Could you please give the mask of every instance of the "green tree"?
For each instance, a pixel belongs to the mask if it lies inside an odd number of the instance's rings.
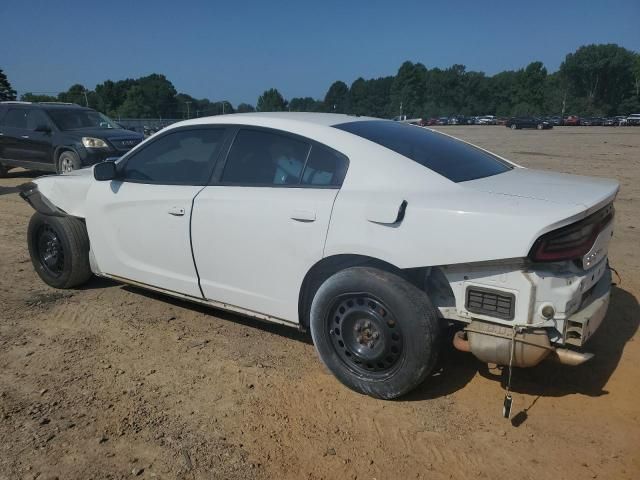
[[[324,100],[324,104],[326,111],[334,113],[349,113],[347,112],[349,101],[349,88],[343,81],[336,81],[331,85],[326,94]]]
[[[406,61],[400,67],[391,87],[391,110],[398,113],[395,115],[402,114],[411,117],[416,117],[421,116],[425,101],[426,67],[420,63],[413,64],[412,62]]]
[[[20,96],[21,101],[32,102],[57,102],[57,97],[41,94],[34,94],[30,92],[26,92]]]
[[[137,84],[137,81],[133,79],[126,79],[115,82],[110,80],[107,80],[101,84],[96,85],[95,91],[97,98],[97,104],[94,108],[113,116],[118,115],[118,110],[125,101],[128,90]]]
[[[544,100],[545,81],[547,76],[547,71],[542,62],[537,61],[529,64],[520,74],[520,82],[518,96],[518,100],[523,103],[530,105],[530,111],[526,113],[541,113],[542,111]]]
[[[560,67],[560,73],[570,82],[572,94],[586,100],[584,108],[589,113],[599,110],[603,110],[609,113],[615,113],[623,99],[632,91],[634,83],[633,67],[634,63],[634,53],[615,44],[604,44],[602,45],[589,45],[581,47],[574,53],[568,54]]]
[[[259,98],[257,104],[257,110],[263,112],[283,111],[286,110],[287,104],[285,100],[278,90],[274,88],[265,91]]]
[[[8,101],[16,99],[16,91],[12,87],[8,79],[1,68],[0,70],[0,101]]]
[[[295,97],[290,100],[288,107],[289,111],[306,112],[318,112],[323,111],[324,105],[322,101],[314,99],[311,97]]]
[[[73,103],[85,106],[88,102],[88,91],[83,85],[79,84],[74,84],[65,92],[61,92],[58,96],[58,101],[62,102]],[[85,94],[87,95],[85,98]]]
[[[237,108],[237,113],[245,113],[254,112],[255,108],[251,105],[246,103],[240,103]]]

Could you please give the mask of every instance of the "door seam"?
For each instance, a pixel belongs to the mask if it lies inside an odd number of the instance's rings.
[[[195,257],[195,254],[193,246],[192,223],[193,218],[193,214],[195,206],[195,201],[197,197],[206,187],[206,184],[196,193],[192,199],[189,220],[189,236],[191,255],[192,259],[198,282],[198,287],[201,294],[202,298],[206,300],[201,284],[201,281]]]

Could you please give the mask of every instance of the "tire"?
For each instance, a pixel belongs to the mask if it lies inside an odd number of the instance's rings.
[[[0,164],[0,178],[4,178],[7,176],[9,169],[9,168],[4,165]]]
[[[78,156],[75,152],[71,151],[63,151],[59,156],[57,161],[56,168],[58,174],[67,173],[81,168],[81,164],[80,160]]]
[[[89,240],[84,223],[77,218],[69,216],[61,217],[44,215],[36,212],[31,218],[28,228],[28,247],[32,263],[37,273],[45,283],[55,288],[67,289],[76,287],[86,282],[92,275],[89,262]]]
[[[380,399],[393,399],[409,392],[423,382],[433,369],[438,355],[441,326],[437,313],[426,294],[396,274],[370,267],[352,267],[336,273],[322,284],[313,298],[310,314],[310,328],[315,347],[323,363],[344,385],[358,392]]]
[[[543,130],[544,128],[545,127],[541,124],[538,124],[536,128],[539,130]]]
[[[513,130],[516,130],[518,128],[516,124],[513,124],[509,127]]]

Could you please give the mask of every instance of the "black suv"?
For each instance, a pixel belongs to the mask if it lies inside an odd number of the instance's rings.
[[[117,157],[121,156],[143,140],[143,135],[125,129],[104,115],[92,109],[72,104],[56,103],[0,102],[0,177],[4,176],[11,167],[21,167],[34,170],[62,173],[98,163],[109,157]]]

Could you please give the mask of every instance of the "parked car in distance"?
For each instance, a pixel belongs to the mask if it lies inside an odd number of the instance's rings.
[[[125,129],[104,115],[92,109],[73,104],[56,103],[0,102],[0,176],[4,176],[12,167],[21,167],[38,171],[67,172],[98,163],[109,157],[121,156],[142,141],[143,135]]]
[[[562,118],[559,116],[549,116],[551,117],[547,117],[545,120],[549,122],[553,125],[555,126],[559,126],[562,125]]]
[[[613,117],[606,117],[608,118],[604,118],[603,121],[602,125],[605,126],[617,126],[619,125],[619,121],[617,118]]]
[[[580,120],[580,125],[585,126],[602,126],[603,124],[603,119],[599,117],[582,117]]]
[[[580,117],[574,115],[570,115],[566,117],[565,117],[563,121],[563,125],[568,126],[579,126],[580,124]]]
[[[335,114],[277,112],[228,115],[187,120],[166,128],[114,162],[106,162],[65,175],[42,177],[21,187],[21,195],[36,211],[29,222],[27,242],[34,269],[44,282],[55,288],[74,288],[86,282],[92,274],[198,303],[310,331],[318,356],[342,383],[359,392],[384,399],[399,397],[417,386],[432,373],[447,325],[458,326],[454,345],[486,362],[523,367],[534,366],[546,357],[574,366],[593,357],[581,349],[606,316],[611,280],[606,254],[613,229],[613,203],[619,187],[616,181],[527,169],[441,132],[391,121]]]
[[[625,120],[626,120],[624,124],[628,126],[636,126],[640,125],[640,114],[632,114],[625,118]]]
[[[533,117],[512,117],[506,122],[505,126],[513,130],[527,128],[535,128],[539,130],[550,129],[554,126],[549,122],[545,120],[539,118]]]
[[[497,123],[496,117],[491,115],[486,115],[477,118],[477,122],[476,123],[480,125],[496,125]]]
[[[449,123],[449,118],[447,117],[439,117],[437,121],[437,125],[448,125]]]

